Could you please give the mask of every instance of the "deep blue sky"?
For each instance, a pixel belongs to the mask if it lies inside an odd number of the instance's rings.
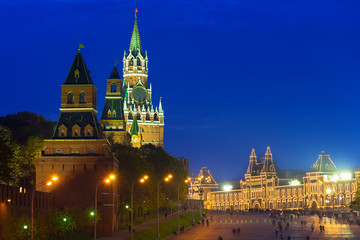
[[[309,170],[322,149],[327,151],[338,168],[360,167],[359,155],[360,137],[360,67],[360,32],[359,1],[301,0],[283,1],[187,0],[116,1],[96,0],[0,0],[0,65],[1,73],[0,116],[25,110],[40,113],[54,120],[58,119],[60,103],[60,86],[64,81],[77,50],[78,43],[83,43],[85,47],[82,52],[98,91],[98,109],[101,113],[104,102],[106,79],[110,75],[115,59],[122,60],[124,49],[128,50],[134,19],[134,8],[139,7],[138,20],[142,44],[149,54],[149,80],[152,84],[154,100],[162,96],[166,122],[165,133],[165,149],[173,155],[190,158],[190,169],[196,172],[203,166],[207,166],[217,180],[241,179],[246,170],[251,149],[255,147],[258,157],[264,156],[267,144],[271,147],[275,162],[280,168]],[[118,64],[120,72],[123,64]]]

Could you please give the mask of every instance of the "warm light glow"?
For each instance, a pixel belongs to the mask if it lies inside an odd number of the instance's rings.
[[[187,179],[186,178],[185,183],[188,183],[190,181]]]
[[[345,172],[343,173],[341,173],[340,176],[341,180],[351,180],[351,173]]]
[[[169,173],[168,178],[171,179],[172,177],[171,173],[170,175]]]
[[[128,209],[129,207],[129,205],[126,205],[125,208]]]
[[[141,184],[142,183],[145,182],[145,179],[140,179]]]
[[[115,175],[111,175],[108,177],[112,180],[114,180],[115,179]]]
[[[7,202],[11,202],[11,199],[7,199]]]
[[[29,226],[25,225],[22,227],[26,230],[28,227]]]
[[[109,183],[111,180],[110,179],[106,179],[105,182],[105,183]]]
[[[148,176],[146,175],[143,177],[146,181],[148,178]]]
[[[59,177],[55,176],[50,179],[53,181],[55,181],[59,179],[57,178]]]
[[[329,194],[331,194],[332,191],[329,187],[327,190],[326,188],[326,193]]]
[[[288,183],[292,186],[300,185],[300,182],[297,180],[293,180]]]
[[[166,182],[170,180],[169,179],[168,177],[166,178],[165,179]]]
[[[233,186],[231,185],[224,185],[223,188],[224,191],[228,191],[232,190]]]
[[[52,182],[50,181],[45,184],[49,186],[52,185]]]
[[[95,213],[93,211],[89,213],[91,214],[89,215],[94,216]]]

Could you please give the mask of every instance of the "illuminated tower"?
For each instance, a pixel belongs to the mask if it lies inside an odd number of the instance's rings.
[[[148,144],[150,143],[159,146],[163,146],[164,114],[160,97],[159,107],[154,107],[152,100],[152,90],[151,83],[148,87],[148,58],[147,53],[143,51],[140,38],[137,21],[137,8],[135,11],[135,21],[128,54],[125,50],[123,61],[123,76],[124,80],[122,94],[123,98],[123,105],[124,119],[127,132],[130,132],[131,126],[136,115],[138,126],[141,133],[141,140],[140,145]]]
[[[122,86],[122,80],[121,80],[115,62],[115,64],[109,78],[107,80],[107,84],[105,102],[102,113],[100,121],[103,131],[104,136],[111,142],[121,143],[125,143],[130,142],[130,135],[126,132],[124,118],[123,107]]]
[[[266,151],[264,164],[262,170],[262,172],[276,172],[276,171],[272,157],[272,154],[270,150],[270,147],[268,146]]]
[[[257,158],[255,153],[255,149],[252,149],[252,151],[250,157],[249,166],[248,164],[247,174],[256,174],[257,168]]]

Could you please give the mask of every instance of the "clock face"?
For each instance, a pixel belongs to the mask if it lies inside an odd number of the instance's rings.
[[[141,86],[138,86],[134,88],[132,92],[132,96],[133,96],[135,102],[140,103],[142,103],[146,101],[147,97],[147,92],[145,88]]]

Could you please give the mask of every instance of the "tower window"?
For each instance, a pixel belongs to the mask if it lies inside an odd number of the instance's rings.
[[[112,111],[108,110],[108,117],[111,117],[111,112]]]
[[[61,132],[61,136],[64,137],[65,135],[65,133],[63,129]]]
[[[141,115],[139,114],[137,114],[137,120],[142,121]]]
[[[81,92],[80,95],[80,101],[79,102],[83,104],[86,103],[86,93],[85,92]]]
[[[146,114],[146,121],[150,121],[151,119],[150,120],[150,115],[148,114]]]
[[[68,104],[74,104],[74,96],[73,92],[69,92],[68,95]]]
[[[111,86],[111,92],[113,93],[117,92],[117,88],[116,90],[117,87],[117,84],[116,83],[112,83]]]
[[[156,113],[154,116],[154,121],[159,121],[158,115]]]
[[[113,113],[113,117],[116,117],[116,111],[114,109]]]
[[[130,113],[128,117],[131,121],[133,119],[133,115]]]
[[[78,136],[78,132],[79,131],[75,130],[75,136]]]
[[[91,130],[88,130],[87,133],[88,136],[91,136]]]

